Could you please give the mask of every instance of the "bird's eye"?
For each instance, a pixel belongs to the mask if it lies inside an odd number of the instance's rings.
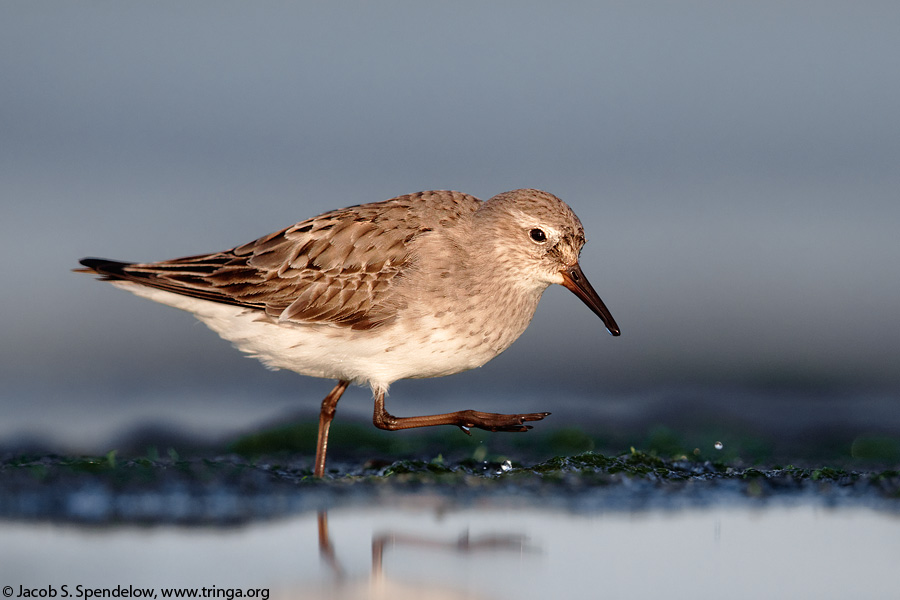
[[[537,228],[530,230],[529,234],[532,240],[538,243],[542,243],[546,241],[547,237],[545,233],[542,229]]]

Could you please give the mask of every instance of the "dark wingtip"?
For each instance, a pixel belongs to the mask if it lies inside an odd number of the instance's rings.
[[[86,268],[80,269],[72,269],[76,272],[100,274],[112,278],[118,278],[122,276],[124,268],[128,266],[130,263],[99,258],[86,257],[78,262]]]

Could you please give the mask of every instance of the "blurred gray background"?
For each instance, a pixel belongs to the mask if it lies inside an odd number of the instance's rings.
[[[519,186],[547,189],[567,201],[582,219],[590,241],[582,253],[583,268],[621,326],[623,336],[611,339],[588,309],[563,288],[549,289],[530,329],[508,352],[479,370],[445,379],[394,384],[388,408],[400,416],[466,408],[553,412],[556,426],[685,407],[698,397],[706,409],[757,415],[779,429],[816,418],[854,419],[860,429],[900,426],[900,370],[898,366],[900,283],[900,5],[892,2],[618,3],[223,2],[149,3],[7,1],[0,4],[0,242],[2,254],[0,377],[3,408],[0,444],[42,435],[72,448],[98,448],[123,431],[153,422],[213,436],[245,430],[299,411],[314,415],[331,382],[272,372],[235,351],[187,314],[146,301],[69,271],[83,256],[152,261],[232,247],[324,211],[426,189],[456,189],[484,198]],[[343,399],[338,415],[369,415],[369,391],[357,389]]]

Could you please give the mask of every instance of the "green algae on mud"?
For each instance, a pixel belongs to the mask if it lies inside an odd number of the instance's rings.
[[[185,450],[125,447],[96,456],[70,456],[45,452],[0,454],[0,518],[102,524],[126,523],[200,525],[225,525],[270,519],[349,504],[389,506],[426,495],[448,505],[514,503],[588,511],[670,510],[687,506],[774,501],[819,503],[827,506],[862,505],[900,513],[900,441],[885,435],[853,433],[815,443],[798,439],[793,447],[743,430],[677,431],[658,425],[639,431],[589,431],[579,428],[534,430],[527,435],[507,435],[476,431],[469,437],[452,428],[407,432],[382,432],[352,421],[335,430],[329,448],[329,467],[323,480],[312,477],[311,440],[315,439],[317,422],[280,425],[243,436],[230,443],[203,447],[186,444]]]
[[[475,430],[465,436],[454,428],[386,432],[373,429],[370,424],[350,421],[334,428],[330,438],[329,456],[341,462],[367,462],[388,464],[402,458],[442,455],[456,461],[472,458],[502,461],[508,458],[536,463],[558,456],[569,456],[593,451],[616,455],[622,448],[637,447],[654,456],[747,465],[808,464],[826,463],[844,468],[879,469],[900,465],[900,437],[868,432],[849,431],[818,436],[786,438],[735,425],[712,428],[708,425],[676,430],[660,424],[635,429],[566,427],[534,429],[525,435],[498,434]],[[228,444],[227,451],[249,458],[279,454],[310,454],[312,441],[316,438],[317,422],[305,421],[279,425],[242,436]]]
[[[387,505],[426,494],[448,504],[527,503],[587,511],[668,509],[755,501],[779,500],[821,503],[827,506],[858,505],[900,512],[900,473],[897,469],[864,471],[825,466],[748,467],[686,458],[668,459],[633,449],[615,456],[589,451],[528,464],[469,458],[454,462],[439,456],[431,460],[406,459],[389,463],[334,464],[323,480],[312,477],[308,459],[276,455],[250,459],[234,454],[186,459],[175,452],[127,458],[112,452],[104,456],[72,457],[54,455],[8,456],[0,460],[0,518],[107,524],[130,522],[150,524],[232,524],[269,519],[348,504]]]

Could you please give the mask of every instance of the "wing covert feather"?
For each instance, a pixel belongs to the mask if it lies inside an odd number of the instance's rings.
[[[439,228],[453,227],[463,217],[475,211],[481,202],[474,197],[456,192],[436,191],[407,195],[383,202],[357,206],[325,213],[227,251],[154,263],[122,265],[113,272],[98,271],[110,278],[128,280],[180,294],[260,310],[281,321],[304,323],[327,323],[359,329],[369,329],[391,322],[402,304],[393,292],[415,260],[415,239]]]

